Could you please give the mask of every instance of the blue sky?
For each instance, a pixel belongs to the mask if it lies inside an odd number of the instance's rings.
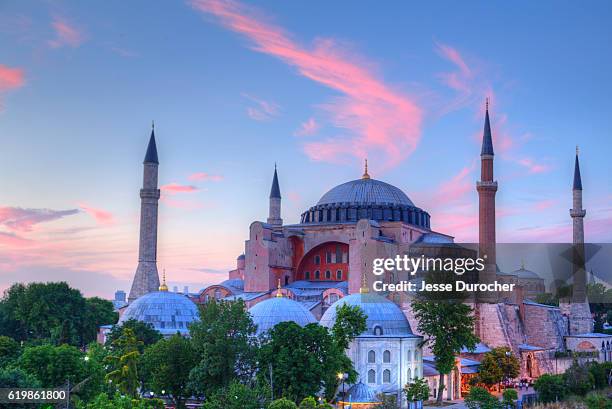
[[[477,238],[475,185],[485,97],[490,96],[498,182],[498,241],[569,241],[570,191],[575,145],[580,145],[589,241],[611,241],[610,161],[612,41],[610,2],[551,2],[387,2],[383,7],[373,2],[264,2],[240,3],[203,0],[191,2],[131,2],[5,1],[0,3],[0,171],[3,176],[0,218],[0,288],[18,280],[67,279],[89,293],[108,295],[115,288],[126,288],[136,264],[141,165],[151,124],[155,119],[160,161],[160,183],[166,187],[160,209],[160,267],[167,268],[170,282],[198,288],[220,279],[242,251],[251,221],[264,219],[274,162],[278,162],[285,222],[293,222],[331,186],[361,176],[364,157],[368,156],[372,176],[401,187],[416,204],[431,212],[433,228],[466,241]]]

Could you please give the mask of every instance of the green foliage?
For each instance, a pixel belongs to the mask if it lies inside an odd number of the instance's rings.
[[[107,394],[103,393],[98,395],[90,403],[78,402],[76,406],[77,409],[164,409],[163,401],[159,399],[135,399],[117,394],[110,399]]]
[[[502,400],[505,405],[509,406],[514,407],[514,403],[518,400],[518,393],[516,389],[505,389],[502,395]]]
[[[195,323],[190,326],[191,341],[198,356],[199,361],[192,371],[190,377],[194,390],[207,395],[227,386],[234,380],[249,380],[254,374],[256,349],[254,335],[256,329],[243,301],[239,300],[235,302],[212,301],[200,307],[200,321]]]
[[[592,390],[594,385],[594,378],[592,374],[586,366],[578,364],[575,360],[574,363],[567,369],[563,375],[563,379],[567,388],[568,388],[570,392],[576,395],[583,396],[588,392]]]
[[[475,386],[470,389],[468,394],[465,398],[465,404],[468,409],[500,409],[502,408],[501,404],[497,398],[489,393],[485,388]]]
[[[464,346],[469,350],[474,348],[479,340],[474,334],[474,319],[471,308],[462,302],[461,294],[457,294],[449,299],[449,295],[442,296],[441,293],[431,292],[423,292],[412,301],[412,308],[418,323],[418,331],[426,336],[425,343],[429,345],[436,358],[436,366],[440,374],[449,374],[455,365],[455,357]],[[450,282],[452,278],[440,272],[429,274],[427,281],[432,284]],[[440,376],[437,401],[440,405],[442,401],[444,387],[444,376]]]
[[[535,301],[540,304],[555,306],[559,306],[559,299],[554,294],[550,293],[541,293],[536,295]]]
[[[84,354],[75,347],[67,345],[56,346],[50,345],[44,345],[26,348],[18,361],[18,366],[36,377],[41,383],[43,388],[54,388],[63,385],[69,380],[73,385],[85,379],[86,370]]]
[[[593,384],[596,389],[600,389],[605,388],[608,384],[608,374],[609,370],[606,370],[606,363],[601,364],[593,361],[586,364],[587,368],[593,377]]]
[[[121,336],[113,341],[111,348],[111,352],[105,359],[105,363],[109,365],[110,369],[105,378],[106,381],[110,383],[123,394],[133,398],[137,397],[137,392],[139,385],[138,366],[140,358],[140,354],[139,349],[142,345],[142,341],[137,340],[133,332],[130,328],[125,328],[122,332]]]
[[[343,350],[348,349],[350,343],[354,338],[362,333],[367,329],[366,322],[367,317],[366,316],[359,306],[352,306],[344,304],[337,308],[336,313],[336,320],[331,330],[334,339]]]
[[[268,409],[298,409],[297,405],[292,401],[288,399],[284,398],[280,398],[271,402],[268,406]]]
[[[107,335],[106,344],[108,346],[112,345],[114,341],[122,335],[125,329],[130,329],[138,341],[143,342],[139,347],[139,352],[142,354],[147,346],[154,344],[162,338],[162,335],[156,330],[153,327],[150,323],[146,323],[133,319],[131,319],[124,322],[120,325],[114,325],[111,330]]]
[[[535,381],[534,386],[535,391],[538,392],[539,398],[544,403],[554,402],[558,400],[562,400],[566,395],[567,391],[562,375],[543,374]]]
[[[259,358],[260,367],[259,376],[262,382],[269,382],[269,369],[271,365],[275,396],[284,396],[296,402],[300,401],[306,397],[315,395],[324,387],[328,396],[335,394],[337,383],[337,374],[346,372],[354,376],[352,364],[345,354],[343,349],[337,344],[330,333],[323,327],[315,323],[307,325],[303,328],[293,322],[281,322],[270,331],[269,336],[260,349]]]
[[[146,349],[143,359],[143,364],[149,373],[150,385],[155,392],[159,394],[163,389],[170,396],[175,404],[179,408],[183,408],[185,400],[192,395],[190,388],[188,387],[190,370],[195,366],[197,359],[195,352],[189,340],[177,334],[170,338],[160,341]]]
[[[408,401],[425,401],[429,398],[430,392],[428,384],[424,378],[415,378],[412,383],[407,384],[403,389],[404,394],[405,394]]]
[[[9,368],[5,369],[0,369],[0,388],[8,388],[12,387],[21,388],[36,388],[41,387],[40,381],[35,377],[24,370],[20,368]]]
[[[299,409],[317,409],[318,404],[315,398],[311,396],[304,398],[301,402],[299,406]]]
[[[20,352],[20,344],[13,339],[7,336],[2,335],[0,338],[0,368],[4,367],[8,364],[12,362],[19,356]]]
[[[49,341],[58,345],[65,343],[76,346],[83,346],[95,339],[99,323],[112,323],[116,318],[116,314],[112,312],[112,303],[99,299],[85,299],[79,291],[70,287],[64,282],[15,284],[6,291],[0,303],[0,335],[8,335],[19,341],[31,342],[36,341]]]
[[[586,396],[585,401],[588,409],[612,409],[612,399],[609,398],[601,394],[595,393],[590,393]]]
[[[267,402],[266,397],[269,391],[259,387],[251,387],[240,383],[236,381],[232,381],[227,387],[218,389],[208,396],[201,409],[259,409],[265,406]]]
[[[512,379],[518,376],[520,371],[520,365],[519,361],[511,352],[510,348],[506,347],[499,347],[487,352],[484,356],[479,367],[478,382],[490,386],[499,383],[504,380]]]
[[[397,396],[383,393],[379,393],[376,397],[379,402],[381,402],[375,407],[378,409],[398,409],[400,408],[398,404]]]

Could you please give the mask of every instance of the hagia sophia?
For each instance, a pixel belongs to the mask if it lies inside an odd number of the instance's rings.
[[[416,204],[400,189],[370,176],[366,163],[361,178],[338,185],[322,195],[320,200],[302,213],[298,224],[284,224],[282,217],[282,197],[277,168],[273,173],[267,220],[251,222],[243,254],[237,257],[236,268],[228,273],[227,280],[207,287],[195,294],[168,291],[164,276],[161,285],[156,263],[159,190],[157,176],[159,162],[153,129],[144,160],[143,187],[140,192],[141,206],[139,259],[127,303],[119,304],[120,323],[132,318],[149,322],[164,335],[188,334],[188,325],[199,318],[197,305],[213,300],[244,300],[260,336],[280,322],[293,321],[302,326],[316,322],[328,328],[334,325],[337,307],[344,304],[359,306],[367,316],[367,329],[354,340],[346,352],[359,375],[357,383],[350,386],[343,400],[364,404],[373,403],[380,392],[400,396],[402,387],[417,377],[426,379],[434,396],[438,393],[438,376],[434,358],[418,332],[418,323],[412,312],[410,295],[372,291],[372,264],[374,259],[408,255],[441,255],[451,257],[473,257],[486,255],[486,267],[476,278],[482,283],[502,282],[515,284],[516,290],[510,294],[482,293],[470,301],[475,315],[475,332],[481,341],[473,351],[464,350],[457,356],[455,368],[446,380],[445,398],[458,399],[469,389],[469,380],[477,373],[483,354],[496,347],[508,347],[521,363],[520,379],[534,379],[544,373],[562,372],[572,361],[558,357],[558,351],[591,351],[603,361],[612,358],[612,336],[593,332],[593,321],[586,296],[585,265],[578,265],[573,275],[574,292],[571,299],[557,307],[536,303],[534,298],[545,291],[545,280],[524,266],[512,272],[503,272],[496,263],[495,198],[498,185],[494,178],[494,152],[489,113],[487,105],[481,151],[481,178],[476,184],[479,207],[479,241],[477,251],[455,243],[451,232],[438,232],[431,229],[430,214]],[[582,186],[578,153],[575,158],[571,216],[573,231],[572,244],[578,248],[584,245]],[[377,279],[389,283],[413,279],[392,270]],[[103,340],[111,325],[100,327],[99,339]]]

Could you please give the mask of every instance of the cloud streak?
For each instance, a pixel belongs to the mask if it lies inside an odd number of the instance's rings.
[[[302,123],[299,129],[295,131],[294,135],[297,136],[308,136],[316,134],[318,131],[320,126],[314,118],[309,118],[306,122]]]
[[[55,33],[55,37],[47,42],[51,48],[60,48],[64,46],[68,46],[74,48],[79,47],[85,40],[85,35],[82,31],[62,17],[55,17],[51,24]]]
[[[0,64],[0,92],[3,92],[22,87],[25,82],[23,70],[19,68],[12,68],[2,64]]]
[[[205,172],[197,172],[188,176],[188,180],[193,181],[206,181],[219,182],[223,180],[225,178],[221,175],[219,175],[209,174]]]
[[[5,227],[13,231],[24,232],[32,231],[34,226],[38,224],[61,219],[65,217],[79,213],[78,209],[61,210],[22,208],[20,207],[0,207],[0,225]]]
[[[304,47],[293,40],[284,30],[257,17],[259,11],[233,1],[213,0],[194,0],[190,3],[195,10],[218,17],[222,25],[248,38],[254,45],[255,50],[275,57],[295,68],[303,76],[338,92],[339,96],[320,106],[331,118],[332,124],[343,131],[341,135],[324,140],[306,143],[303,150],[313,160],[334,162],[349,157],[381,156],[381,162],[393,167],[413,152],[419,141],[422,118],[422,110],[412,99],[382,81],[367,67],[373,65],[351,54],[332,39],[317,39],[312,47]]]
[[[191,185],[182,185],[174,182],[161,186],[160,189],[161,191],[167,194],[172,195],[180,193],[192,193],[198,191],[198,187]]]
[[[79,203],[78,206],[85,212],[89,215],[93,217],[98,224],[103,225],[109,225],[114,223],[114,217],[112,213],[103,209],[95,208],[83,203]]]
[[[247,107],[247,114],[251,119],[262,122],[268,121],[279,115],[280,111],[280,106],[274,102],[266,101],[248,94],[243,93],[242,95],[247,99],[255,105],[253,106]]]

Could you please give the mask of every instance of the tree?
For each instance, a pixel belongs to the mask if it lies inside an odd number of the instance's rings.
[[[292,401],[288,399],[284,398],[280,398],[271,402],[268,406],[268,409],[298,409],[297,405]]]
[[[422,291],[412,302],[412,308],[418,323],[418,331],[426,336],[424,343],[429,345],[436,358],[436,368],[440,374],[437,403],[441,404],[443,399],[444,377],[450,373],[455,365],[455,358],[465,346],[468,350],[473,350],[479,340],[474,334],[474,320],[471,307],[463,303],[464,295],[456,293],[448,294]],[[425,280],[432,284],[444,284],[451,282],[454,278],[442,272],[432,272]]]
[[[92,297],[86,299],[85,323],[87,324],[84,328],[84,342],[88,343],[96,340],[98,329],[102,325],[115,324],[118,319],[118,313],[114,311],[114,307],[111,301],[105,300],[98,297]]]
[[[0,336],[0,368],[5,367],[8,363],[12,362],[19,356],[20,350],[20,345],[14,339],[7,336]]]
[[[489,393],[485,388],[475,386],[470,389],[468,394],[464,400],[466,405],[468,409],[501,409],[501,404],[497,398]]]
[[[555,306],[559,306],[559,299],[554,294],[550,293],[541,293],[536,295],[535,301],[540,304]]]
[[[170,338],[160,341],[146,349],[143,359],[143,363],[150,375],[150,384],[155,392],[159,394],[163,389],[170,396],[177,408],[183,408],[187,398],[192,395],[189,385],[189,375],[191,370],[195,365],[197,361],[197,357],[193,348],[189,340],[177,334]]]
[[[317,409],[318,404],[315,398],[311,396],[305,398],[300,402],[299,409]]]
[[[107,336],[105,345],[111,346],[116,339],[122,336],[124,329],[130,329],[137,340],[142,343],[139,347],[139,352],[142,354],[147,346],[152,345],[159,341],[162,337],[161,333],[155,329],[150,323],[146,323],[133,319],[131,319],[124,322],[120,325],[114,325]]]
[[[120,337],[114,340],[111,346],[112,352],[105,358],[105,362],[110,366],[111,371],[106,375],[105,380],[110,383],[122,393],[128,396],[135,398],[137,395],[139,384],[138,367],[140,356],[139,349],[142,345],[142,341],[138,341],[130,328],[125,328]]]
[[[315,395],[324,387],[328,396],[335,393],[338,373],[353,371],[352,366],[343,349],[341,349],[327,329],[315,323],[302,327],[293,322],[281,322],[270,331],[268,339],[264,341],[259,354],[259,379],[264,382],[269,382],[269,368],[272,367],[272,374],[274,390],[274,396],[284,396],[298,403],[306,397]]]
[[[575,360],[572,365],[567,369],[563,375],[563,379],[566,386],[571,393],[582,396],[593,389],[594,383],[594,378],[592,374],[586,366],[580,364]]]
[[[55,388],[65,384],[67,380],[74,385],[85,379],[87,373],[84,358],[84,354],[75,347],[67,345],[55,346],[46,344],[39,346],[29,347],[25,349],[18,362],[19,367],[36,377],[44,388]]]
[[[354,338],[367,330],[366,321],[367,317],[360,307],[343,304],[336,309],[336,319],[331,331],[333,337],[337,344],[344,350],[348,349],[350,343]]]
[[[515,407],[515,403],[518,399],[518,392],[514,389],[508,388],[510,389],[505,389],[502,395],[502,403],[507,406],[506,407],[510,408],[514,408]]]
[[[111,399],[107,393],[98,394],[90,403],[78,402],[76,406],[77,409],[164,409],[164,404],[162,400],[158,399],[135,399],[117,394],[115,394]]]
[[[40,388],[41,386],[40,382],[32,375],[19,368],[5,368],[7,369],[0,368],[0,388]],[[10,409],[22,409],[31,408],[31,404],[20,404],[12,403],[10,405]]]
[[[518,376],[520,371],[520,365],[519,361],[511,352],[510,348],[506,347],[498,347],[484,354],[484,356],[479,367],[478,382],[490,386],[502,382],[502,381],[512,379]]]
[[[236,381],[231,381],[227,387],[218,389],[208,396],[202,407],[204,409],[259,409],[266,406],[268,393],[265,389],[257,386],[255,387],[246,386]]]
[[[376,408],[383,409],[399,409],[400,407],[398,404],[397,400],[397,396],[383,393],[381,393],[377,395],[377,399],[380,403],[376,406]]]
[[[567,391],[562,375],[543,374],[535,381],[534,386],[535,391],[538,392],[539,398],[543,403],[548,403],[563,399]]]
[[[200,306],[200,321],[192,324],[190,328],[191,341],[198,357],[198,362],[191,372],[190,377],[194,390],[209,395],[217,390],[227,387],[233,380],[241,380],[248,381],[254,374],[256,348],[254,334],[256,329],[243,301],[239,300],[234,302],[212,301]]]
[[[406,385],[403,389],[404,394],[405,394],[408,401],[426,401],[429,397],[430,392],[428,384],[423,378],[415,378],[412,382]]]

